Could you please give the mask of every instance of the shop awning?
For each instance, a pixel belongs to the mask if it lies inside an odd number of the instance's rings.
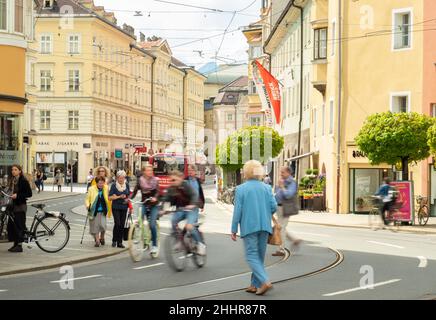
[[[306,158],[311,156],[315,154],[317,152],[311,152],[309,153],[308,153],[301,155],[290,158],[289,159],[285,159],[285,161],[289,161],[290,162]]]

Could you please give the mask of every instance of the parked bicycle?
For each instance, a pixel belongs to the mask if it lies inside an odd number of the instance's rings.
[[[419,225],[424,226],[426,225],[429,219],[429,218],[428,197],[419,196],[414,197],[416,198],[417,207],[416,211],[417,213],[416,218],[418,219]]]
[[[225,203],[230,204],[234,204],[236,188],[234,187],[232,187],[225,190],[222,195],[222,201]]]
[[[64,213],[44,210],[45,204],[34,204],[31,206],[37,209],[35,214],[30,229],[24,231],[24,242],[28,244],[30,249],[34,242],[42,250],[48,253],[56,253],[62,250],[68,243],[70,235],[70,229],[69,222],[67,221]],[[6,221],[10,220],[15,228],[14,214],[12,214],[10,202],[4,199],[2,203],[9,203],[7,205],[2,205],[1,208],[2,214],[6,217]],[[2,190],[0,192],[3,199],[6,198],[11,200],[11,195]]]
[[[380,216],[380,211],[383,205],[382,199],[378,196],[372,196],[372,200],[373,206],[368,215],[369,222],[369,226],[374,230],[389,228],[390,231],[398,232],[402,222],[400,218],[400,214],[399,209],[401,209],[402,203],[398,202],[394,203],[390,208],[388,214],[385,213],[385,219],[388,223],[388,225],[384,225],[384,223]],[[391,223],[394,227],[388,227]]]
[[[193,262],[198,268],[202,268],[206,263],[206,255],[201,255],[197,254],[197,245],[192,236],[191,232],[184,227],[182,229],[178,224],[176,227],[176,231],[171,233],[166,239],[165,244],[165,254],[167,262],[172,269],[178,272],[183,271],[186,267],[187,259],[192,258]],[[202,223],[201,220],[192,226],[198,230],[202,243],[205,243],[204,235],[199,229]],[[161,215],[172,214],[175,211],[164,211]],[[204,216],[200,214],[200,219]]]
[[[144,252],[150,250],[151,246],[151,237],[150,222],[149,222],[151,210],[147,204],[151,202],[152,198],[151,197],[142,202],[140,201],[133,201],[132,204],[139,204],[138,217],[133,222],[130,226],[128,238],[128,242],[129,252],[131,257],[134,262],[140,262],[143,258]],[[159,246],[160,239],[159,232],[159,223],[157,220],[157,234],[158,248]],[[151,259],[157,258],[159,253],[154,253],[150,252]],[[142,213],[142,207],[144,205],[146,206],[145,219]]]

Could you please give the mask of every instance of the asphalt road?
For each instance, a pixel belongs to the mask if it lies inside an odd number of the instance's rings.
[[[436,299],[436,236],[401,233],[394,233],[390,231],[329,227],[299,224],[294,224],[289,227],[297,236],[305,240],[302,249],[283,260],[270,256],[274,248],[269,248],[267,259],[268,271],[274,283],[274,290],[262,297],[245,293],[242,289],[248,285],[249,271],[243,256],[242,240],[233,244],[227,235],[210,233],[206,235],[208,247],[208,260],[205,268],[197,269],[191,262],[185,272],[177,273],[171,270],[163,257],[153,260],[147,256],[141,263],[133,263],[127,253],[110,258],[74,266],[74,290],[61,289],[62,277],[58,269],[0,278],[0,299],[185,299],[227,299],[234,300],[259,299]],[[49,209],[67,211],[83,202],[83,195],[66,200],[52,201]],[[70,221],[83,221],[83,217],[71,213],[67,214]],[[220,210],[215,206],[211,206],[210,210]],[[163,229],[163,233],[169,232]]]

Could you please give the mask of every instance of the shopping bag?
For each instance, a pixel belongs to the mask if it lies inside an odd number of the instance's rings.
[[[273,226],[273,231],[271,235],[269,235],[268,242],[268,244],[273,245],[279,246],[282,244],[281,233],[281,227],[274,216],[272,216]]]

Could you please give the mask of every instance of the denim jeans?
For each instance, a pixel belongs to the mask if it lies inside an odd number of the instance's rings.
[[[176,211],[173,216],[172,219],[172,228],[173,232],[175,232],[177,224],[182,221],[186,219],[187,220],[187,224],[191,224],[192,225],[198,222],[199,209],[197,208],[194,209],[190,211]],[[193,238],[197,243],[202,243],[201,238],[197,228],[193,228],[191,231],[191,234]]]
[[[252,271],[251,281],[251,285],[257,288],[261,288],[262,284],[267,283],[269,279],[265,269],[264,263],[267,244],[269,233],[265,231],[260,231],[249,234],[243,238],[244,243],[246,260],[250,267]]]
[[[148,219],[151,232],[152,247],[153,246],[157,246],[157,222],[159,211],[158,206],[154,206],[150,208],[150,212],[147,216],[147,220]],[[144,220],[147,210],[147,206],[143,205],[145,206],[142,206],[142,216]]]

